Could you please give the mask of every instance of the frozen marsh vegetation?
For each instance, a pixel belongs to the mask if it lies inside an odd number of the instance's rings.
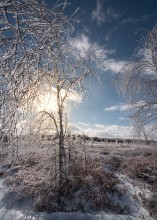
[[[155,183],[150,183],[137,175],[141,171],[137,163],[144,164],[146,169],[151,167],[151,160],[152,156],[145,156],[149,152],[154,155],[156,152],[153,146],[141,146],[129,145],[122,144],[118,146],[117,145],[95,142],[92,146],[90,141],[86,141],[86,148],[89,151],[84,152],[84,145],[76,142],[71,155],[75,160],[71,160],[71,174],[64,187],[65,194],[65,198],[62,198],[62,210],[57,202],[55,192],[55,186],[51,184],[49,179],[50,165],[49,160],[51,155],[47,154],[47,149],[42,147],[38,148],[38,154],[35,147],[26,148],[24,144],[20,149],[20,156],[12,168],[10,165],[11,161],[9,156],[5,162],[1,160],[1,172],[4,174],[0,181],[1,185],[0,192],[1,200],[0,219],[35,219],[74,220],[116,220],[149,219],[151,220],[156,219],[156,210],[148,206],[152,196],[156,194]],[[131,160],[133,167],[131,169],[129,164]],[[54,173],[54,170],[51,170],[52,174],[52,182]],[[41,160],[44,156],[45,160]],[[86,157],[81,158],[86,155]]]
[[[144,217],[145,215],[145,219],[151,219],[147,211],[141,206],[142,205],[137,203],[134,205],[138,205],[140,209],[140,212],[135,213],[133,216],[129,215],[121,215],[110,213],[99,212],[95,214],[87,213],[63,213],[65,212],[59,213],[55,213],[51,214],[44,212],[36,212],[32,210],[32,205],[31,201],[30,204],[26,203],[24,206],[19,208],[19,205],[16,206],[12,208],[12,207],[7,208],[7,203],[9,203],[11,199],[13,203],[14,201],[15,203],[15,198],[8,198],[8,200],[5,200],[5,196],[8,191],[8,190],[5,185],[5,188],[4,186],[4,180],[0,178],[0,201],[1,199],[0,206],[0,219],[3,220],[21,220],[25,219],[34,220],[129,220],[140,219],[139,217],[138,219],[138,214],[141,214],[141,220],[143,215]],[[125,203],[125,204],[130,205],[129,203]],[[129,197],[129,195],[127,199],[131,199]],[[6,201],[4,203],[3,199],[4,200]],[[115,202],[117,202],[116,199]]]

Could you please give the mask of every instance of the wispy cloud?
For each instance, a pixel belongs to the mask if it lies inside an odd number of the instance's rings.
[[[134,107],[128,104],[120,104],[118,105],[117,105],[105,108],[105,111],[126,111]]]
[[[127,23],[135,24],[145,22],[149,20],[149,16],[147,15],[145,15],[139,18],[134,18],[130,17],[125,19],[120,22],[122,24],[129,24]]]
[[[108,41],[112,38],[111,37],[113,34],[114,33],[118,30],[118,26],[115,27],[110,29],[108,33],[106,35],[105,40]]]
[[[100,55],[105,59],[107,59],[110,54],[114,54],[116,51],[112,49],[106,49],[106,48],[101,46],[95,42],[91,42],[89,38],[85,35],[83,34],[79,36],[72,39],[71,38],[71,43],[73,46],[74,47],[79,51],[81,56],[83,57],[86,56],[86,51],[87,51],[92,48],[93,50],[94,48],[97,53],[97,55],[98,55],[102,54]]]
[[[85,126],[85,127],[89,125],[87,124],[82,122],[78,122],[79,125],[81,126]]]
[[[108,111],[128,111],[132,110],[141,106],[144,106],[145,104],[145,102],[144,101],[140,101],[134,104],[122,104],[116,105],[109,107],[108,107],[103,110]]]
[[[118,73],[126,63],[126,61],[121,61],[113,59],[110,58],[110,56],[116,53],[116,50],[114,49],[108,49],[107,47],[103,47],[98,44],[98,43],[90,41],[90,39],[85,35],[83,34],[79,36],[72,39],[71,38],[71,43],[73,47],[77,49],[82,57],[84,57],[86,56],[86,52],[91,49],[94,50],[95,48],[95,52],[98,57],[100,56],[103,61],[102,63],[101,61],[101,66],[99,63],[97,67],[100,69],[102,69],[104,71],[110,71],[114,73]]]
[[[69,128],[72,132],[73,133],[77,133],[75,134],[79,133],[78,134],[82,132],[82,131],[81,127],[80,127],[77,125],[73,123],[69,123]]]
[[[105,11],[101,0],[97,0],[96,8],[92,11],[91,18],[96,21],[99,26],[106,21],[112,20],[114,19],[118,19],[121,15],[121,13],[115,11],[113,8],[109,7]]]
[[[113,59],[108,59],[104,61],[105,70],[107,71],[108,70],[114,73],[119,73],[119,72],[123,67],[126,63],[126,61],[120,61]]]
[[[91,45],[91,43],[89,41],[88,37],[83,34],[81,36],[73,38],[71,41],[72,46],[76,48],[80,53],[80,54],[82,57],[86,56],[85,50],[86,51],[88,51],[90,49]]]
[[[129,120],[129,118],[123,117],[119,117],[118,120]]]

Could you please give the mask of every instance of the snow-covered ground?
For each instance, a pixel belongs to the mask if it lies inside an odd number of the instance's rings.
[[[25,207],[21,205],[20,211],[18,206],[13,208],[6,203],[11,201],[10,200],[6,201],[5,197],[7,194],[8,190],[6,186],[4,184],[4,180],[0,178],[0,220],[22,220],[26,219],[33,220],[130,220],[141,219],[152,220],[147,210],[143,207],[139,197],[133,199],[133,195],[137,194],[138,196],[139,192],[143,193],[142,192],[138,187],[134,187],[131,182],[128,178],[122,175],[118,176],[121,180],[121,185],[123,182],[127,189],[126,193],[122,196],[121,200],[117,197],[113,198],[114,203],[118,202],[122,207],[127,206],[132,209],[130,215],[118,215],[111,213],[107,213],[101,212],[93,214],[83,213],[57,213],[49,214],[45,212],[34,212],[31,207],[31,203]],[[14,199],[15,198],[11,198],[13,203]]]
[[[8,197],[8,189],[4,182],[3,178],[0,179],[0,220],[21,220],[25,219],[34,220],[129,220],[140,219],[153,220],[148,211],[144,206],[141,199],[141,195],[145,194],[147,198],[151,196],[151,192],[145,188],[145,189],[137,185],[126,175],[117,172],[117,176],[120,181],[119,186],[123,192],[122,197],[117,194],[111,195],[111,199],[116,206],[117,204],[126,211],[128,207],[128,212],[121,214],[109,213],[102,212],[91,213],[71,212],[63,213],[65,212],[59,213],[54,213],[50,214],[45,212],[36,212],[33,210],[31,200],[25,202],[23,200],[21,205],[17,204],[18,205],[10,205],[15,202],[14,196]],[[135,147],[137,146],[130,146],[126,147],[121,145],[118,146],[114,145],[106,145],[102,145],[101,143],[97,143],[92,147],[89,143],[89,147],[87,147],[87,150],[90,151],[93,157],[100,157],[102,160],[106,158],[108,153],[111,155],[116,155],[123,156],[129,153],[133,154],[137,152],[142,149],[144,151],[149,147],[144,145],[144,149],[142,146]],[[24,154],[25,152],[29,152],[30,149],[20,149],[21,154]],[[42,154],[47,153],[47,149],[45,152],[45,148],[41,148],[40,150]],[[82,151],[81,147],[76,149],[80,152]],[[36,148],[30,150],[36,152]]]

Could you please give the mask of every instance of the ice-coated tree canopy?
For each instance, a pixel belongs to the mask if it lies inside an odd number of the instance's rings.
[[[157,25],[149,32],[145,38],[143,36],[140,40],[140,43],[134,54],[133,60],[128,63],[120,72],[116,80],[116,85],[119,92],[126,97],[132,106],[132,118],[134,119],[137,130],[141,132],[146,136],[146,132],[151,133],[156,131],[157,127],[157,69]]]

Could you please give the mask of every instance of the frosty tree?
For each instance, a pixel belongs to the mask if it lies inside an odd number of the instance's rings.
[[[82,55],[79,52],[74,46],[70,37],[74,29],[72,24],[76,21],[72,18],[75,13],[68,17],[63,13],[68,3],[57,3],[51,10],[47,9],[46,5],[35,0],[11,0],[3,0],[0,4],[0,77],[2,88],[1,95],[1,135],[9,137],[10,145],[18,154],[18,139],[21,134],[28,134],[28,123],[33,128],[33,133],[43,134],[51,131],[58,139],[58,157],[59,159],[58,184],[60,190],[67,173],[66,154],[64,142],[67,130],[67,113],[66,109],[67,103],[70,99],[80,97],[82,98],[85,93],[85,89],[88,78],[95,75],[95,66],[100,62],[101,52],[96,50],[96,48],[91,48]]]
[[[150,31],[148,33],[146,37],[141,37],[139,46],[135,52],[133,60],[126,65],[124,67],[118,75],[116,81],[116,86],[119,92],[127,98],[132,107],[132,118],[134,119],[136,128],[138,132],[143,134],[145,138],[147,138],[148,132],[153,133],[156,131],[157,127],[157,95],[156,97],[157,91],[157,25]]]

